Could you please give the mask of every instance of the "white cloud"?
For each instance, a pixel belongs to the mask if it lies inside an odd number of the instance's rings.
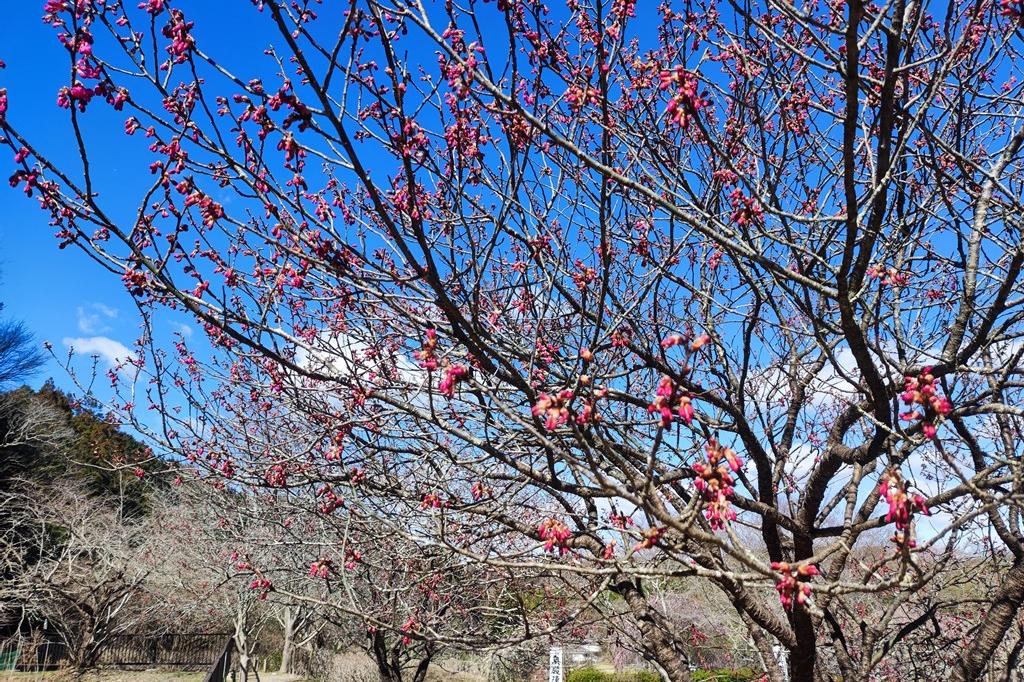
[[[193,328],[187,324],[176,322],[170,322],[170,324],[174,329],[178,333],[183,337],[187,339],[191,337],[193,333]]]
[[[134,377],[137,371],[136,365],[132,364],[136,356],[127,346],[115,340],[102,336],[73,338],[65,337],[62,341],[65,346],[80,354],[87,354],[97,356],[111,369],[116,369],[130,376]]]
[[[329,334],[325,333],[316,337],[310,346],[301,346],[297,349],[295,360],[299,367],[342,377],[355,376],[364,377],[376,368],[375,353],[371,345],[346,333]],[[400,380],[408,386],[420,386],[426,379],[428,373],[404,355],[398,355],[394,360],[398,371]]]
[[[116,318],[120,312],[116,309],[100,303],[93,303],[86,306],[78,306],[77,311],[78,330],[85,334],[100,334],[111,329],[105,322]]]

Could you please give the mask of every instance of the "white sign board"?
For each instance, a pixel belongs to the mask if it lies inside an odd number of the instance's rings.
[[[778,645],[773,645],[773,651],[777,662],[783,674],[783,678],[785,682],[789,682],[789,669],[788,652],[785,647]]]
[[[549,653],[549,673],[548,682],[564,682],[563,655],[563,651],[561,647],[551,647]]]

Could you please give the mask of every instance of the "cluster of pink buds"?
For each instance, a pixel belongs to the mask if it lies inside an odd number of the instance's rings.
[[[400,629],[403,634],[401,641],[403,646],[407,646],[412,642],[411,634],[415,633],[418,628],[418,624],[415,615],[409,617]]]
[[[138,4],[138,8],[145,11],[154,16],[159,14],[164,10],[165,0],[145,0]]]
[[[658,543],[664,535],[667,529],[664,527],[653,527],[642,532],[642,539],[635,547],[635,551],[651,548],[658,544]]]
[[[15,188],[24,181],[24,192],[27,196],[31,197],[35,188],[39,188],[39,175],[37,171],[27,171],[23,169],[19,169],[9,177],[9,185],[13,188]]]
[[[600,90],[585,83],[583,84],[575,84],[569,87],[565,93],[564,98],[569,107],[572,112],[578,114],[586,105],[594,106],[598,104],[600,100]]]
[[[608,515],[609,520],[613,527],[620,529],[624,529],[635,524],[631,517],[614,512]]]
[[[761,225],[764,221],[764,211],[760,201],[757,197],[748,197],[738,187],[733,189],[729,196],[730,202],[733,209],[729,219],[738,226],[741,227],[753,225]]]
[[[471,494],[474,500],[478,501],[486,497],[489,497],[492,493],[491,489],[486,485],[479,481],[472,483],[471,490]]]
[[[77,81],[70,87],[63,87],[59,90],[57,98],[57,105],[62,108],[69,108],[74,105],[78,107],[79,111],[85,112],[88,105],[94,95],[101,95],[105,93],[105,87],[101,84],[91,88]]]
[[[311,563],[310,568],[309,575],[316,578],[327,579],[334,569],[332,560],[325,558],[321,558]]]
[[[659,76],[660,81],[659,89],[663,90],[674,89],[674,93],[669,101],[666,112],[671,121],[685,130],[689,127],[691,121],[698,111],[707,106],[708,102],[698,95],[698,81],[696,75],[680,66],[676,66],[674,70],[661,72]]]
[[[583,426],[587,424],[598,423],[602,421],[602,417],[596,410],[596,399],[604,397],[607,393],[607,389],[598,389],[595,393],[595,397],[590,399],[585,400],[582,408],[576,417],[576,421],[579,425]],[[582,380],[590,378],[584,375],[581,379],[581,383],[589,383]]]
[[[345,502],[344,498],[338,495],[329,485],[325,485],[318,490],[317,495],[322,498],[320,504],[319,509],[322,514],[327,515],[332,514],[335,510],[344,506]]]
[[[575,270],[570,274],[576,286],[581,292],[586,290],[590,284],[598,279],[598,273],[594,268],[587,266],[582,260],[578,259],[575,262]]]
[[[286,167],[293,168],[297,171],[302,171],[304,167],[306,152],[295,138],[291,132],[288,132],[283,135],[276,145],[277,150],[284,151]]]
[[[420,510],[433,509],[439,509],[445,506],[439,494],[433,493],[428,493],[423,495],[420,505]]]
[[[362,553],[357,550],[346,548],[344,564],[345,569],[350,571],[355,569],[356,565],[362,558]]]
[[[786,562],[772,562],[771,568],[780,573],[782,577],[776,584],[775,588],[779,594],[781,603],[786,610],[792,610],[794,604],[803,605],[810,596],[811,588],[806,579],[820,574],[818,570],[813,564],[792,565]]]
[[[544,425],[547,430],[554,430],[563,425],[568,421],[570,415],[568,407],[574,396],[574,392],[568,388],[553,396],[542,392],[538,394],[538,399],[531,411],[535,417],[544,417]]]
[[[913,513],[919,512],[925,515],[930,515],[925,498],[919,494],[910,494],[907,489],[908,485],[896,468],[887,471],[881,478],[879,489],[879,493],[889,503],[889,510],[885,519],[887,523],[895,523],[899,538],[904,537],[898,533],[910,529]],[[898,540],[898,544],[902,542]]]
[[[906,376],[904,390],[900,397],[906,405],[920,405],[921,410],[916,409],[900,414],[901,418],[908,421],[917,420],[922,420],[922,431],[927,438],[932,439],[936,438],[937,428],[936,423],[938,419],[947,415],[952,411],[952,405],[948,398],[937,394],[937,378],[932,375],[930,367],[924,367],[918,376]]]
[[[449,365],[445,370],[445,374],[439,385],[439,389],[442,394],[449,398],[453,398],[455,394],[455,387],[460,382],[468,379],[470,371],[465,365]]]
[[[186,61],[190,52],[194,49],[194,39],[190,33],[194,24],[185,20],[184,15],[180,10],[175,9],[171,10],[171,20],[163,29],[163,35],[171,40],[171,44],[167,47],[167,51],[171,56],[173,63],[180,64]]]
[[[552,518],[548,518],[541,523],[538,527],[538,532],[542,540],[544,540],[544,549],[548,552],[553,552],[557,547],[560,554],[568,553],[569,549],[567,542],[571,536],[570,530],[564,523]]]
[[[678,391],[674,382],[669,376],[663,376],[659,382],[654,400],[649,404],[647,409],[649,414],[658,413],[661,427],[667,429],[672,425],[674,411],[687,425],[693,424],[694,412],[691,402],[691,395],[685,391]]]
[[[275,464],[270,467],[265,476],[266,483],[271,487],[280,488],[285,487],[287,483],[287,474],[284,465],[280,464]]]
[[[694,339],[690,343],[689,336],[680,334],[671,334],[661,341],[660,346],[664,351],[672,347],[689,343],[689,352],[695,352],[712,340],[709,334],[702,334]]]
[[[437,343],[437,333],[435,329],[428,329],[425,333],[425,340],[421,349],[413,353],[413,357],[419,361],[419,365],[423,368],[431,371],[437,369],[439,364],[435,354]]]
[[[697,462],[692,467],[697,475],[695,486],[702,495],[705,503],[704,513],[713,530],[722,530],[726,521],[733,521],[737,517],[730,504],[733,493],[734,478],[731,473],[739,471],[742,463],[735,451],[721,445],[713,438],[706,447],[708,459],[706,463]]]
[[[257,590],[260,592],[259,599],[264,600],[266,599],[268,594],[273,588],[272,581],[266,578],[256,577],[249,584],[250,589]]]
[[[878,279],[883,286],[906,286],[909,282],[912,275],[908,272],[902,272],[892,267],[884,269],[879,266],[871,266],[865,271],[868,277],[874,279]]]
[[[200,192],[194,192],[186,198],[184,205],[187,207],[195,205],[199,207],[201,217],[205,226],[212,227],[219,220],[224,217],[225,213],[222,205],[216,202],[210,197]]]
[[[1008,18],[1019,23],[1024,26],[1024,2],[1021,0],[1000,0],[1000,15]]]

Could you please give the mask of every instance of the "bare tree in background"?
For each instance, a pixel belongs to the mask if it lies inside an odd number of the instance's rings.
[[[392,540],[383,545],[379,538],[379,517],[363,517],[359,514],[327,516],[309,508],[310,500],[301,490],[289,495],[277,490],[256,494],[204,485],[182,486],[177,503],[179,523],[187,524],[193,547],[180,553],[188,575],[197,570],[223,572],[223,582],[241,603],[261,610],[263,620],[278,618],[282,627],[282,669],[287,668],[295,649],[311,641],[327,624],[340,647],[362,650],[374,661],[381,682],[423,681],[432,662],[446,653],[506,640],[513,643],[523,639],[517,628],[527,619],[517,601],[522,593],[538,587],[509,571],[488,570],[452,556],[442,548],[429,552],[414,544]],[[241,631],[242,641],[256,642],[256,631]]]
[[[46,360],[45,356],[32,335],[22,322],[6,320],[0,322],[0,386],[4,386],[27,378],[38,369]]]
[[[78,669],[88,669],[95,665],[105,644],[115,635],[136,631],[156,616],[156,605],[143,599],[144,585],[155,564],[148,521],[125,519],[105,501],[92,498],[72,482],[55,481],[43,488],[29,483],[4,495],[3,506],[15,522],[5,525],[0,542],[0,556],[7,579],[0,586],[0,600],[21,609],[33,622],[47,623],[47,634],[66,646],[70,663]]]

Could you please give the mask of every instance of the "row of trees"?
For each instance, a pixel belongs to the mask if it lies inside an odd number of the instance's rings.
[[[424,679],[431,665],[485,642],[499,645],[491,655],[470,657],[472,666],[492,680],[522,680],[542,663],[546,640],[517,647],[530,633],[520,631],[540,614],[571,626],[559,636],[605,643],[619,665],[634,662],[643,638],[623,624],[621,611],[603,595],[590,595],[591,604],[582,603],[573,585],[550,573],[482,569],[438,551],[425,553],[408,544],[378,542],[380,529],[373,519],[310,512],[301,490],[250,494],[212,482],[185,484],[189,471],[159,458],[117,428],[112,415],[102,416],[47,382],[37,391],[24,387],[1,394],[3,531],[0,541],[2,638],[19,637],[27,646],[60,645],[70,665],[82,671],[103,663],[130,638],[189,632],[231,632],[244,675],[255,666],[256,656],[278,658],[280,671],[291,671],[301,650],[304,670],[330,673],[332,653],[362,650],[382,680]],[[654,587],[652,594],[664,604],[673,603],[672,626],[689,629],[694,660],[704,667],[730,659],[714,652],[714,647],[743,648],[737,621],[688,606],[708,601],[695,584],[696,593],[684,598],[685,585],[670,583]],[[31,350],[37,344],[18,326],[18,343],[10,345],[38,366],[44,358]],[[327,504],[346,505],[320,491]],[[359,659],[346,659],[357,675]],[[25,379],[27,369],[9,378]]]
[[[327,557],[328,531],[294,515],[274,497],[250,497],[209,486],[168,485],[177,470],[173,463],[145,457],[146,448],[48,384],[37,392],[24,388],[0,396],[4,409],[0,503],[4,511],[0,536],[0,627],[0,638],[55,644],[67,653],[62,661],[81,671],[96,667],[113,644],[132,637],[198,633],[231,633],[244,675],[255,668],[256,656],[278,658],[280,671],[292,670],[296,649],[312,652],[316,640],[322,662],[352,646],[370,653],[396,680],[413,657],[425,670],[437,648],[411,644],[389,634],[402,626],[409,601],[444,610],[438,595],[450,593],[451,587],[434,584],[429,593],[404,580],[407,572],[390,552],[349,558],[362,563],[350,579],[333,587]],[[339,607],[326,614],[318,604],[332,592]],[[379,631],[371,624],[386,618]],[[309,569],[316,563],[323,575]]]
[[[1022,161],[1021,7],[1017,1],[757,3],[499,0],[492,2],[253,0],[253,55],[223,54],[189,3],[50,0],[44,14],[68,56],[68,81],[58,94],[81,164],[58,164],[18,127],[36,103],[1,100],[0,127],[18,165],[10,181],[38,199],[63,243],[79,246],[125,284],[147,318],[131,387],[119,381],[118,417],[226,492],[236,526],[262,515],[248,501],[281,515],[274,534],[248,537],[240,551],[257,594],[292,594],[291,582],[312,572],[325,586],[302,600],[327,612],[358,612],[399,643],[377,647],[428,664],[435,645],[493,646],[556,635],[597,622],[631,637],[668,680],[689,680],[687,637],[649,590],[661,579],[696,581],[741,623],[770,680],[850,679],[902,679],[926,664],[931,675],[966,680],[1014,669],[1019,656],[1024,554],[1021,514]],[[152,177],[129,211],[125,191],[104,192],[92,156],[109,145],[124,145]],[[164,344],[154,321],[181,312],[193,316],[205,334]],[[94,119],[105,106],[124,114],[123,140]],[[270,537],[286,555],[260,558],[254,551]],[[539,605],[526,604],[518,584],[537,585]],[[365,594],[348,585],[363,570],[371,573]],[[399,666],[381,663],[381,679],[396,679]]]

